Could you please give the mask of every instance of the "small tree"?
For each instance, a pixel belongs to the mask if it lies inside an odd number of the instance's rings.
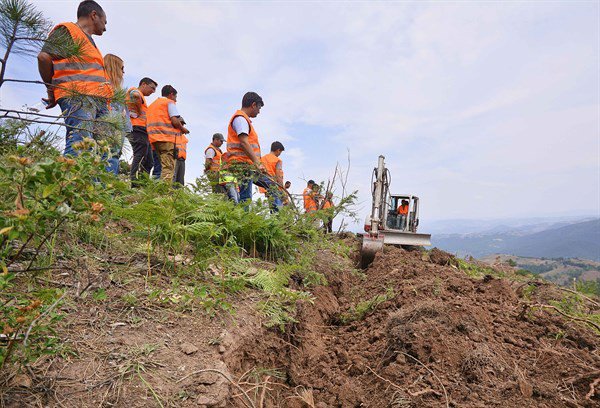
[[[0,0],[0,42],[5,49],[4,55],[0,60],[0,88],[4,83],[7,64],[9,58],[11,54],[24,55],[35,55],[43,43],[45,36],[51,27],[51,23],[33,6],[23,0]]]
[[[83,57],[84,41],[73,40],[69,35],[60,35],[50,42],[47,36],[53,24],[44,17],[42,13],[26,0],[0,0],[0,43],[4,50],[0,59],[0,89],[4,84],[9,82],[45,85],[54,85],[37,80],[6,78],[6,71],[8,60],[12,54],[34,57],[44,45],[49,45],[53,53],[75,61]],[[13,119],[23,122],[49,125],[66,126],[61,120],[63,116],[45,114],[33,109],[25,110],[0,108],[0,119]],[[85,120],[80,130],[88,131],[96,135],[105,135],[114,136],[114,133],[122,131],[124,127],[122,119],[112,115],[105,118]],[[124,103],[126,94],[121,90],[112,97],[112,101]],[[76,91],[69,89],[72,98],[76,98],[84,96]],[[109,144],[115,144],[109,136]],[[106,104],[104,99],[98,103]]]

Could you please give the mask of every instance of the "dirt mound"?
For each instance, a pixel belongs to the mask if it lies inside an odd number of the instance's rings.
[[[79,260],[89,272],[82,284],[90,296],[76,296],[77,305],[65,304],[66,319],[59,335],[65,345],[59,356],[42,358],[26,373],[12,377],[9,390],[0,390],[2,406],[121,407],[171,406],[176,407],[345,407],[590,407],[599,405],[600,374],[599,335],[583,323],[557,313],[575,306],[572,293],[549,284],[496,278],[486,269],[475,279],[476,264],[463,271],[464,263],[439,250],[425,252],[386,247],[367,271],[355,270],[355,259],[320,250],[314,260],[315,269],[326,276],[327,285],[311,288],[313,302],[298,302],[294,322],[283,333],[277,328],[267,329],[256,307],[266,295],[248,290],[229,299],[235,306],[235,315],[219,311],[212,319],[202,312],[184,307],[168,275],[161,275],[146,258],[102,259],[100,255]],[[150,273],[153,291],[146,291]],[[346,245],[359,245],[347,237]],[[497,276],[509,273],[509,269],[498,271]],[[552,307],[562,301],[563,309]]]
[[[284,334],[268,331],[253,339],[247,337],[227,360],[231,371],[240,373],[255,366],[276,367],[286,373],[287,389],[282,389],[270,403],[274,406],[297,407],[307,406],[330,407],[503,407],[512,406],[535,407],[593,407],[600,401],[593,384],[600,376],[599,337],[588,327],[545,309],[526,309],[523,304],[562,299],[564,293],[545,284],[523,292],[524,283],[486,275],[484,279],[471,278],[457,268],[452,256],[436,249],[425,256],[420,252],[386,247],[363,277],[348,264],[341,268],[331,268],[340,262],[330,254],[322,252],[315,263],[330,283],[315,290],[315,303],[299,305],[296,324]]]

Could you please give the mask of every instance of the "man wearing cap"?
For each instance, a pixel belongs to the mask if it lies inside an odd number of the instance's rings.
[[[221,187],[219,184],[219,171],[221,167],[222,157],[223,153],[220,148],[224,142],[224,136],[220,133],[215,133],[212,138],[212,142],[205,150],[205,162],[204,171],[211,185],[213,193],[219,193],[223,192]]]

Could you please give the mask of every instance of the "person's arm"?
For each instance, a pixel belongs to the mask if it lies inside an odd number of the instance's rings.
[[[52,86],[52,79],[54,75],[53,61],[68,57],[64,54],[65,50],[69,48],[69,42],[73,42],[70,34],[67,28],[63,26],[59,26],[50,33],[41,50],[38,56],[38,68],[42,81],[46,84],[47,94],[47,98],[42,98],[47,104],[46,109],[50,109],[57,105],[54,93],[54,86]]]
[[[170,118],[171,120],[172,125],[177,129],[180,130],[183,134],[187,134],[190,132],[189,131],[183,124],[180,118],[176,116]]]
[[[206,152],[205,154],[205,158],[204,171],[205,173],[209,171],[212,164],[212,159],[215,157],[216,153],[213,148],[209,148]]]
[[[265,170],[264,164],[261,161],[256,155],[248,140],[248,135],[244,133],[238,135],[240,142],[242,148],[244,152],[260,170]]]
[[[142,98],[139,92],[140,91],[132,90],[129,93],[129,102],[128,107],[130,111],[130,115],[132,114],[136,116],[130,116],[136,118],[140,116],[141,115],[143,102]]]
[[[282,163],[280,160],[276,165],[276,173],[275,175],[276,181],[279,185],[283,186],[283,182],[284,176],[282,167]]]
[[[172,102],[168,104],[168,112],[170,117],[171,123],[175,128],[179,130],[184,134],[188,134],[189,130],[184,126],[185,122],[181,117],[178,112],[177,108],[174,102]]]
[[[53,59],[51,55],[46,52],[42,51],[38,55],[38,69],[43,82],[46,84],[47,94],[47,98],[43,98],[41,99],[47,103],[46,109],[50,109],[57,105],[55,98],[54,91],[52,84],[52,79],[54,74],[53,63]]]

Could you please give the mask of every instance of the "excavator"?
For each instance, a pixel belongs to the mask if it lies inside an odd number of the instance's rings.
[[[413,247],[418,246],[431,246],[431,234],[416,233],[419,223],[419,199],[416,195],[404,194],[389,194],[389,187],[391,180],[391,175],[385,164],[385,157],[381,154],[378,159],[378,165],[374,169],[372,177],[372,208],[371,213],[366,219],[364,227],[365,232],[362,236],[361,259],[361,266],[364,270],[372,263],[377,252],[382,251],[385,244]],[[399,214],[397,209],[402,205],[405,209],[403,214]]]

